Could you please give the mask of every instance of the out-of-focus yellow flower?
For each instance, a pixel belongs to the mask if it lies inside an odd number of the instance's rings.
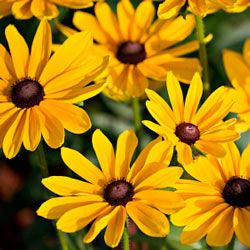
[[[190,244],[195,242],[206,236],[207,243],[211,246],[224,246],[230,242],[234,233],[241,242],[250,248],[250,240],[249,236],[250,226],[250,166],[249,161],[250,149],[250,145],[245,149],[241,157],[239,151],[234,143],[230,143],[224,147],[227,152],[226,156],[220,160],[212,156],[208,158],[201,156],[193,163],[184,167],[187,173],[197,180],[182,180],[175,186],[186,202],[186,207],[171,216],[171,221],[178,226],[184,227],[180,239],[183,244]]]
[[[220,9],[224,9],[225,11],[232,12],[240,12],[244,10],[250,5],[249,0],[166,0],[161,4],[159,5],[158,12],[158,16],[162,19],[168,19],[178,15],[181,11],[182,9],[186,9],[187,8],[193,13],[198,16],[202,16],[203,17],[210,13],[214,12]]]
[[[59,11],[56,5],[69,8],[78,9],[89,7],[93,5],[93,0],[62,0],[64,1],[58,0],[0,0],[0,18],[8,15],[12,14],[18,19],[28,19],[34,16],[40,19],[44,17],[49,19],[57,17],[59,15]]]
[[[234,88],[235,89],[230,89],[229,96],[235,99],[235,103],[232,108],[232,112],[238,113],[239,121],[236,125],[236,128],[243,131],[250,129],[250,39],[245,41],[243,49],[243,54],[230,50],[223,50],[223,60],[225,69],[228,77],[230,81]]]
[[[74,106],[73,104],[87,99],[101,92],[105,86],[102,84],[95,84],[87,86],[94,78],[104,70],[108,63],[108,58],[104,58],[100,56],[94,56],[91,54],[93,41],[89,32],[81,32],[71,37],[55,52],[50,59],[51,53],[52,38],[50,26],[46,20],[42,20],[38,28],[32,44],[31,52],[29,55],[29,49],[25,41],[13,25],[9,25],[5,31],[10,53],[0,43],[0,146],[2,146],[4,154],[9,158],[14,157],[18,152],[22,143],[27,150],[35,150],[40,141],[42,135],[45,141],[50,147],[55,148],[61,146],[64,141],[64,129],[79,134],[84,132],[92,126],[88,115],[82,108]]]
[[[174,47],[178,43],[182,41],[190,35],[194,29],[195,25],[195,21],[193,15],[187,15],[186,20],[181,17],[169,21],[157,20],[153,22],[155,14],[155,9],[151,1],[143,0],[135,10],[129,0],[123,0],[118,2],[117,7],[117,17],[112,11],[108,4],[104,2],[98,2],[95,6],[95,16],[85,12],[78,11],[74,14],[73,23],[80,30],[88,30],[92,32],[97,43],[95,52],[104,55],[110,55],[110,62],[106,74],[108,84],[105,93],[112,97],[117,98],[117,97],[126,98],[138,96],[142,96],[145,90],[148,86],[148,79],[152,79],[161,81],[165,81],[167,72],[172,70],[179,80],[185,83],[189,83],[195,71],[201,71],[199,60],[195,58],[188,58],[183,56],[198,49],[198,41],[193,41]],[[65,35],[70,35],[76,31],[59,24],[59,28],[63,31]]]
[[[83,228],[90,223],[93,222],[83,240],[86,243],[93,241],[100,232],[106,227],[104,238],[107,245],[114,247],[119,244],[124,228],[124,226],[127,215],[134,221],[143,233],[152,237],[165,237],[169,232],[169,223],[167,217],[163,214],[172,214],[184,206],[183,200],[174,192],[162,189],[173,186],[183,173],[182,169],[178,167],[168,167],[173,153],[172,147],[165,141],[161,141],[157,139],[148,144],[141,153],[130,168],[131,160],[135,149],[138,143],[136,135],[131,129],[124,132],[119,136],[115,154],[112,144],[108,139],[100,130],[96,130],[93,135],[92,141],[94,149],[100,165],[101,169],[97,167],[82,155],[76,151],[68,148],[62,148],[61,152],[62,158],[69,168],[86,181],[79,180],[61,176],[54,176],[43,179],[42,183],[53,192],[64,197],[52,198],[41,205],[37,212],[39,215],[48,219],[59,219],[56,224],[58,229],[69,233],[77,231]]]
[[[159,124],[154,123],[150,121],[143,121],[143,124],[172,143],[172,145],[176,147],[178,161],[182,164],[187,164],[193,161],[192,146],[204,153],[210,154],[219,157],[223,157],[226,152],[222,144],[228,142],[233,141],[239,138],[239,134],[235,131],[230,129],[235,120],[234,118],[225,121],[221,120],[228,114],[233,102],[230,98],[225,98],[227,92],[225,87],[221,87],[212,93],[197,111],[198,106],[203,92],[203,87],[199,72],[195,74],[191,82],[186,98],[185,104],[184,104],[182,91],[179,83],[171,72],[167,76],[167,83],[166,85],[172,109],[169,106],[158,94],[151,90],[146,90],[146,93],[149,99],[146,103],[147,109],[152,116]]]

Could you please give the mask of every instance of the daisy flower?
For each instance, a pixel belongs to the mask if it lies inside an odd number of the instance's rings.
[[[91,127],[91,123],[88,114],[81,108],[77,107],[71,104],[88,99],[102,91],[105,86],[101,84],[86,85],[103,71],[107,64],[107,58],[91,55],[92,38],[89,32],[83,32],[71,37],[51,56],[51,49],[52,43],[50,26],[46,20],[41,21],[34,38],[30,55],[29,49],[25,41],[13,25],[9,25],[5,30],[6,38],[9,46],[10,54],[0,43],[0,128],[1,132],[0,139],[0,146],[2,146],[4,154],[9,158],[14,157],[18,152],[22,143],[27,150],[35,150],[39,143],[42,135],[45,141],[50,147],[55,148],[61,146],[64,141],[64,128],[74,133],[83,133]]]
[[[226,88],[222,86],[212,93],[197,111],[200,100],[202,96],[203,88],[202,82],[199,73],[195,74],[190,84],[187,94],[185,104],[184,104],[182,91],[179,83],[171,71],[167,76],[167,83],[166,85],[172,109],[169,106],[157,93],[151,90],[146,90],[146,93],[149,99],[146,103],[147,109],[152,116],[159,124],[154,123],[150,121],[143,121],[143,124],[153,131],[162,136],[176,147],[178,161],[182,164],[186,164],[192,162],[193,158],[192,152],[192,148],[196,149],[195,151],[211,154],[218,157],[223,157],[226,152],[222,145],[222,143],[230,142],[239,138],[239,134],[230,128],[235,121],[234,117],[226,121],[221,120],[228,114],[232,104],[232,100],[229,98],[225,98],[226,94]]]
[[[181,42],[191,34],[195,26],[195,21],[193,15],[187,15],[186,20],[181,17],[167,21],[157,20],[153,22],[155,14],[155,9],[152,2],[147,0],[141,2],[135,10],[129,0],[120,0],[117,5],[117,17],[112,11],[109,5],[104,2],[98,2],[95,6],[95,16],[88,13],[79,11],[75,12],[73,19],[73,24],[80,30],[88,30],[92,32],[97,44],[95,47],[97,53],[103,55],[110,55],[110,62],[104,77],[108,83],[105,93],[111,97],[116,98],[120,97],[124,99],[137,96],[142,96],[145,90],[148,86],[149,79],[164,81],[169,70],[173,71],[180,81],[185,83],[189,83],[194,72],[202,70],[197,58],[186,58],[185,55],[198,49],[199,46],[197,41],[190,42],[174,47],[177,43]],[[65,35],[70,35],[76,31],[59,24],[59,27]]]
[[[163,214],[171,214],[184,206],[184,202],[175,192],[169,191],[164,188],[173,186],[182,174],[182,169],[178,167],[167,167],[172,157],[172,150],[170,145],[165,141],[161,141],[157,139],[148,144],[141,153],[130,168],[130,164],[133,154],[138,142],[135,133],[131,130],[126,130],[119,137],[115,154],[112,144],[108,139],[100,130],[96,130],[93,134],[92,143],[101,168],[97,167],[77,151],[67,148],[62,148],[61,153],[62,158],[68,167],[85,180],[79,180],[61,176],[53,176],[42,180],[42,183],[51,191],[63,197],[52,198],[41,205],[37,212],[39,215],[48,219],[58,219],[56,225],[58,229],[69,233],[77,231],[83,228],[92,222],[89,230],[82,240],[86,243],[91,243],[106,226],[104,237],[107,246],[114,247],[118,245],[122,236],[127,215],[132,219],[143,233],[152,237],[165,237],[169,231],[169,223],[167,217]]]
[[[62,0],[64,1],[58,0],[0,0],[0,18],[8,15],[12,14],[18,19],[28,19],[34,16],[40,19],[44,17],[51,19],[56,17],[59,15],[59,11],[56,5],[62,6],[68,8],[79,9],[89,7],[93,5],[93,0]]]
[[[230,242],[234,233],[241,242],[250,248],[250,239],[249,235],[250,227],[250,166],[249,162],[250,148],[250,143],[241,156],[235,144],[230,143],[225,146],[227,153],[224,158],[218,159],[212,156],[208,158],[201,156],[191,164],[183,167],[195,180],[181,180],[176,186],[178,191],[186,201],[186,207],[171,216],[171,221],[178,226],[185,226],[179,240],[184,244],[190,244],[196,242],[206,235],[206,240],[209,246],[224,246]]]
[[[194,14],[198,16],[202,16],[203,17],[212,12],[216,11],[220,9],[235,8],[235,12],[236,11],[236,0],[198,0],[200,1],[194,0],[166,0],[158,6],[158,14],[159,18],[164,19],[168,19],[178,15],[179,13],[182,9],[186,9],[188,7],[190,11]],[[237,2],[246,2],[249,0],[238,0]],[[243,9],[238,9],[238,11],[243,11]],[[239,3],[242,7],[243,3]]]
[[[243,54],[233,51],[229,50],[223,50],[223,60],[225,69],[228,77],[230,81],[234,88],[235,89],[230,89],[229,95],[231,95],[235,100],[235,104],[232,108],[232,112],[238,113],[239,120],[235,126],[240,130],[250,130],[250,90],[249,92],[250,84],[250,39],[245,41],[243,49]]]

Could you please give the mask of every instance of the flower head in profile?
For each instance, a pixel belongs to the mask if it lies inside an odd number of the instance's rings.
[[[79,9],[89,7],[93,5],[93,0],[62,0],[64,1],[56,0],[24,0],[26,1],[20,0],[0,0],[0,18],[12,14],[18,19],[28,19],[34,16],[40,19],[43,18],[51,19],[56,17],[60,14],[57,6],[62,6],[68,8]]]
[[[184,226],[180,239],[183,244],[190,244],[195,242],[206,236],[207,243],[211,246],[223,246],[228,244],[231,240],[234,233],[241,242],[250,248],[250,240],[249,236],[250,226],[250,166],[249,161],[250,149],[250,145],[243,151],[241,158],[239,151],[234,143],[230,143],[225,146],[227,153],[224,158],[218,159],[212,156],[207,158],[202,156],[198,157],[196,161],[189,165],[185,166],[185,170],[196,180],[181,180],[176,186],[178,191],[186,201],[186,207],[171,216],[171,221],[178,226]]]
[[[203,17],[210,13],[212,13],[221,9],[224,9],[225,11],[232,12],[240,12],[244,10],[249,4],[249,0],[198,0],[200,1],[194,0],[165,0],[164,2],[160,4],[158,10],[158,14],[159,18],[164,19],[168,19],[178,15],[182,13],[183,12],[185,13],[187,7],[194,15],[201,16]]]
[[[57,228],[65,232],[74,232],[83,228],[87,225],[92,222],[89,230],[82,240],[86,243],[93,241],[100,232],[106,227],[104,238],[107,245],[111,247],[117,246],[120,241],[124,228],[125,221],[127,215],[134,221],[142,232],[153,237],[165,237],[169,231],[169,223],[167,217],[163,214],[171,214],[184,206],[184,201],[174,192],[163,188],[172,187],[182,174],[182,169],[178,167],[167,167],[172,157],[172,150],[170,145],[165,141],[161,141],[157,139],[148,144],[140,154],[130,168],[132,156],[137,145],[137,138],[135,134],[132,130],[127,130],[119,136],[115,154],[112,144],[108,139],[100,130],[96,130],[93,135],[92,141],[94,149],[100,165],[101,169],[97,167],[82,155],[76,151],[68,148],[62,148],[61,153],[63,161],[67,164],[67,166],[84,180],[80,180],[59,176],[54,176],[43,179],[42,183],[53,192],[63,197],[52,198],[41,205],[37,212],[39,215],[48,219],[58,219],[57,224]]]
[[[88,115],[82,108],[74,106],[73,104],[87,99],[101,92],[105,86],[102,84],[95,84],[87,86],[96,76],[102,72],[108,63],[106,58],[91,55],[92,38],[89,32],[83,32],[71,37],[51,56],[51,30],[47,21],[42,20],[35,34],[30,54],[26,42],[13,25],[9,25],[5,31],[10,53],[0,43],[0,128],[1,132],[0,139],[0,146],[2,146],[4,154],[9,158],[14,157],[18,152],[22,143],[27,150],[35,150],[41,139],[41,135],[50,147],[55,148],[61,146],[64,141],[64,129],[77,134],[85,132],[92,126]]]
[[[228,77],[230,81],[234,88],[229,90],[229,95],[235,99],[235,103],[233,106],[231,111],[237,113],[239,119],[235,127],[240,130],[250,130],[250,39],[245,41],[243,49],[243,54],[234,51],[228,50],[223,50],[223,60],[225,69]]]
[[[79,11],[75,12],[73,19],[73,24],[80,30],[88,30],[92,32],[97,44],[95,47],[97,53],[104,55],[110,55],[110,62],[104,77],[108,83],[104,93],[111,97],[119,99],[126,99],[136,96],[142,96],[149,83],[149,79],[160,81],[164,81],[169,70],[173,71],[179,80],[185,83],[189,83],[195,71],[202,71],[198,59],[184,57],[185,55],[198,49],[198,41],[193,41],[177,46],[174,45],[182,41],[190,35],[194,29],[195,25],[194,17],[188,14],[185,20],[181,17],[169,21],[157,20],[153,22],[155,14],[155,9],[151,0],[146,0],[142,1],[135,10],[129,0],[120,0],[117,5],[117,17],[112,11],[110,6],[104,2],[98,2],[95,6],[95,16],[88,13]],[[65,35],[69,35],[76,32],[76,31],[59,24],[58,27],[63,31]]]
[[[143,121],[143,124],[172,143],[176,148],[178,161],[182,164],[187,164],[193,161],[192,149],[194,148],[196,152],[198,151],[220,157],[224,156],[226,152],[222,145],[224,143],[233,141],[239,138],[239,134],[230,128],[235,121],[234,117],[226,121],[221,120],[228,114],[233,102],[230,98],[225,98],[227,92],[225,87],[220,87],[209,96],[198,110],[198,106],[203,92],[203,87],[199,72],[195,74],[190,84],[184,105],[182,90],[179,83],[171,71],[167,76],[167,83],[166,85],[172,109],[169,106],[158,94],[151,90],[146,90],[146,93],[149,99],[146,103],[147,109],[152,116],[159,124],[154,123],[150,121]]]

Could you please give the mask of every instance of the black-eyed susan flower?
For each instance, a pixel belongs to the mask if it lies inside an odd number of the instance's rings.
[[[59,176],[53,176],[42,180],[42,183],[53,192],[63,197],[52,198],[41,205],[37,212],[39,215],[48,219],[58,219],[56,226],[58,229],[68,233],[77,231],[83,228],[92,222],[89,230],[82,240],[86,243],[93,241],[100,232],[106,227],[104,237],[106,244],[112,247],[117,246],[121,238],[124,228],[125,220],[127,215],[134,221],[142,232],[153,237],[163,237],[167,235],[169,231],[169,223],[167,217],[163,214],[171,214],[184,206],[184,202],[175,192],[164,190],[164,188],[173,186],[182,174],[182,169],[178,167],[167,167],[172,157],[172,147],[165,141],[161,141],[157,139],[148,144],[141,153],[130,168],[131,159],[138,142],[135,133],[131,130],[127,130],[119,136],[115,154],[112,144],[108,139],[100,130],[96,130],[93,135],[92,141],[94,149],[100,165],[101,169],[97,167],[77,151],[67,148],[62,148],[61,152],[62,158],[66,165],[84,180],[80,180]]]
[[[125,99],[131,97],[140,96],[144,94],[144,90],[148,87],[148,80],[152,79],[160,81],[164,81],[169,70],[173,71],[180,81],[185,83],[189,83],[194,72],[202,70],[201,69],[198,59],[185,57],[183,56],[197,49],[199,45],[197,41],[188,42],[176,47],[174,46],[182,41],[190,35],[194,29],[195,25],[195,21],[193,15],[187,15],[186,20],[181,17],[168,21],[157,20],[153,22],[155,14],[155,8],[150,0],[146,0],[141,2],[135,10],[129,0],[120,0],[117,5],[117,17],[112,11],[108,4],[104,2],[98,2],[95,6],[95,16],[88,13],[79,11],[75,12],[73,19],[73,24],[80,30],[88,30],[92,32],[97,44],[95,47],[97,53],[104,55],[110,55],[110,61],[105,77],[108,83],[105,93],[111,97]],[[77,32],[59,24],[58,27],[63,31],[66,36]]]
[[[235,89],[230,89],[229,95],[235,99],[235,103],[232,108],[232,112],[238,113],[238,117],[239,119],[235,127],[240,130],[250,130],[250,93],[249,89],[250,85],[250,39],[245,41],[243,49],[243,54],[233,51],[229,50],[223,50],[223,60],[225,69],[228,77],[230,81],[234,88]]]
[[[12,14],[18,19],[28,19],[34,16],[40,19],[44,17],[49,19],[57,17],[59,15],[59,11],[56,5],[69,8],[78,9],[89,7],[93,5],[93,0],[62,0],[64,1],[56,0],[0,0],[0,18],[8,15]]]
[[[9,25],[5,31],[10,53],[0,43],[0,128],[1,132],[0,139],[0,146],[2,146],[4,154],[9,158],[14,157],[18,152],[22,143],[27,150],[35,150],[40,141],[42,135],[45,141],[50,147],[55,148],[59,147],[64,141],[64,128],[74,133],[83,133],[91,127],[91,123],[88,114],[81,108],[74,106],[73,104],[87,99],[101,92],[105,86],[98,84],[88,85],[107,65],[107,58],[91,55],[92,38],[89,32],[83,32],[71,37],[51,56],[51,30],[47,21],[43,20],[40,24],[34,38],[30,55],[29,49],[25,41],[13,25]]]
[[[185,170],[196,180],[182,180],[176,186],[178,192],[182,195],[186,202],[186,207],[171,216],[171,221],[178,226],[185,226],[180,237],[181,242],[185,244],[189,244],[197,241],[206,235],[206,241],[211,246],[223,246],[228,244],[231,240],[234,233],[241,242],[250,248],[250,239],[249,235],[250,227],[250,166],[249,162],[250,144],[244,151],[241,157],[239,151],[234,143],[230,143],[225,147],[227,152],[225,158],[219,159],[212,156],[207,158],[202,156],[195,160],[192,164],[185,166]]]
[[[243,11],[246,7],[248,0],[197,0],[165,0],[164,2],[159,5],[158,12],[158,16],[162,19],[168,19],[178,15],[181,12],[182,8],[187,8],[193,13],[198,16],[202,16],[203,17],[212,12],[214,12],[220,9],[223,9],[227,11],[231,11],[238,12]]]
[[[143,121],[143,124],[172,143],[172,145],[176,147],[178,161],[183,164],[189,163],[193,160],[192,147],[193,147],[204,153],[211,154],[222,158],[226,153],[223,147],[222,143],[230,142],[239,138],[239,134],[230,128],[235,121],[234,117],[226,121],[221,120],[228,114],[233,102],[230,98],[225,98],[227,92],[225,87],[221,87],[214,91],[197,111],[199,103],[202,96],[203,88],[199,73],[195,74],[190,84],[185,103],[184,105],[182,90],[179,83],[171,71],[167,76],[167,83],[166,85],[172,109],[169,106],[158,94],[151,90],[146,90],[146,94],[149,99],[146,103],[147,109],[152,116],[159,124],[154,123],[150,121]]]

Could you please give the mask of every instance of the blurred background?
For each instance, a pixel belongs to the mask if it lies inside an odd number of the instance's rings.
[[[0,250],[55,250],[60,249],[56,231],[52,222],[36,216],[35,211],[46,198],[47,194],[45,189],[41,184],[41,175],[37,152],[27,152],[23,148],[14,159],[8,161],[0,151]],[[241,52],[244,40],[250,37],[250,9],[240,14],[228,14],[221,11],[205,17],[206,34],[213,33],[213,40],[207,45],[212,89],[216,89],[219,85],[230,85],[225,73],[222,62],[222,49],[229,48]],[[66,132],[65,146],[78,150],[95,163],[97,163],[91,144],[91,135],[95,129],[99,128],[114,142],[120,132],[133,126],[133,114],[129,103],[118,103],[109,99],[102,94],[85,102],[84,108],[90,116],[93,126],[86,134],[76,135]],[[14,24],[30,46],[39,21],[34,18],[29,20],[16,20],[11,16],[0,19],[0,43],[7,45],[4,34],[5,27],[9,24]],[[77,177],[66,168],[60,157],[60,149],[53,150],[44,145],[50,175],[64,175]],[[131,249],[158,249],[164,239],[151,239],[142,234],[131,223],[130,232],[133,240]],[[109,249],[104,245],[102,233],[91,245],[85,246],[81,243],[84,230],[74,234],[66,235],[69,242],[69,250]],[[181,230],[173,227],[167,239],[168,249],[173,250],[209,249],[203,242],[188,246],[181,245],[178,241],[178,236]],[[71,22],[74,11],[61,8],[60,21],[69,26],[74,27]],[[142,146],[157,136],[143,127],[142,140]],[[61,43],[66,39],[57,29],[52,21],[54,43]],[[250,141],[250,133],[245,133],[237,143],[241,151]],[[141,100],[141,112],[143,120],[150,117],[145,108],[144,100]],[[167,99],[166,89],[161,89],[160,94]],[[114,10],[117,1],[108,1]],[[237,242],[236,249],[246,249]],[[93,14],[93,7],[84,10]],[[132,4],[137,5],[139,1],[134,0]],[[198,52],[189,56],[198,56]],[[196,37],[194,33],[189,39]],[[220,250],[224,248],[212,248]]]

